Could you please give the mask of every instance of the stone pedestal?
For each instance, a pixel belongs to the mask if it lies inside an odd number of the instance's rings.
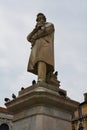
[[[68,98],[65,91],[55,86],[44,83],[38,83],[23,90],[19,91],[19,95],[16,99],[11,101],[7,103],[6,104],[8,110],[13,113],[14,117],[13,122],[13,130],[72,130],[71,123],[72,112],[76,109],[79,103]]]

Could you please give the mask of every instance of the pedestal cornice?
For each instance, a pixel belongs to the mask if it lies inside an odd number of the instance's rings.
[[[78,107],[79,103],[70,99],[71,98],[60,96],[58,92],[59,91],[56,91],[51,89],[50,90],[48,86],[47,88],[45,84],[44,83],[45,87],[44,88],[42,83],[42,85],[40,84],[37,85],[36,83],[36,86],[32,86],[27,88],[26,89],[19,92],[19,96],[16,99],[11,101],[7,103],[6,104],[7,107],[10,112],[16,113],[22,110],[23,109],[28,109],[30,107],[41,105],[54,107],[62,109],[64,109],[64,110],[69,112],[70,113],[71,113]],[[28,91],[25,90],[27,89]]]

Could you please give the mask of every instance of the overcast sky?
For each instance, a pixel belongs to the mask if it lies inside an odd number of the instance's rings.
[[[18,91],[23,87],[27,88],[26,87],[30,86],[33,79],[37,79],[37,77],[31,73],[27,72],[27,65],[31,49],[30,43],[26,40],[26,36],[30,33],[36,22],[35,23],[37,13],[41,12],[45,14],[48,22],[52,22],[54,24],[55,28],[55,40],[54,44],[55,50],[55,70],[58,71],[58,78],[61,82],[61,89],[63,89],[67,91],[67,95],[72,99],[77,101],[82,102],[84,101],[83,94],[87,92],[87,0],[33,0],[0,0],[0,106],[4,106],[4,98],[7,97],[11,99],[12,92],[18,95]]]

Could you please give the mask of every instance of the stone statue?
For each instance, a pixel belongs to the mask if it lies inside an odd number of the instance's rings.
[[[38,75],[38,81],[45,81],[46,83],[47,76],[51,73],[53,73],[54,69],[54,25],[52,23],[46,22],[46,18],[44,14],[40,13],[38,14],[37,15],[35,28],[32,31],[27,37],[27,39],[30,43],[31,41],[31,52],[30,56],[27,70],[32,73]]]

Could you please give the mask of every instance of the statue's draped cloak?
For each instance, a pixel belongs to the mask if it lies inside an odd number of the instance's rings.
[[[54,71],[54,31],[50,33],[47,34],[49,35],[46,35],[35,40],[35,44],[34,45],[32,48],[29,60],[28,65],[27,71],[31,72],[37,75],[37,63],[40,61],[42,61],[46,63],[47,67],[47,73],[51,71],[51,72]],[[48,26],[49,29],[51,25],[52,28],[53,27],[54,27],[51,23],[50,26]],[[37,34],[38,36],[38,31]]]

